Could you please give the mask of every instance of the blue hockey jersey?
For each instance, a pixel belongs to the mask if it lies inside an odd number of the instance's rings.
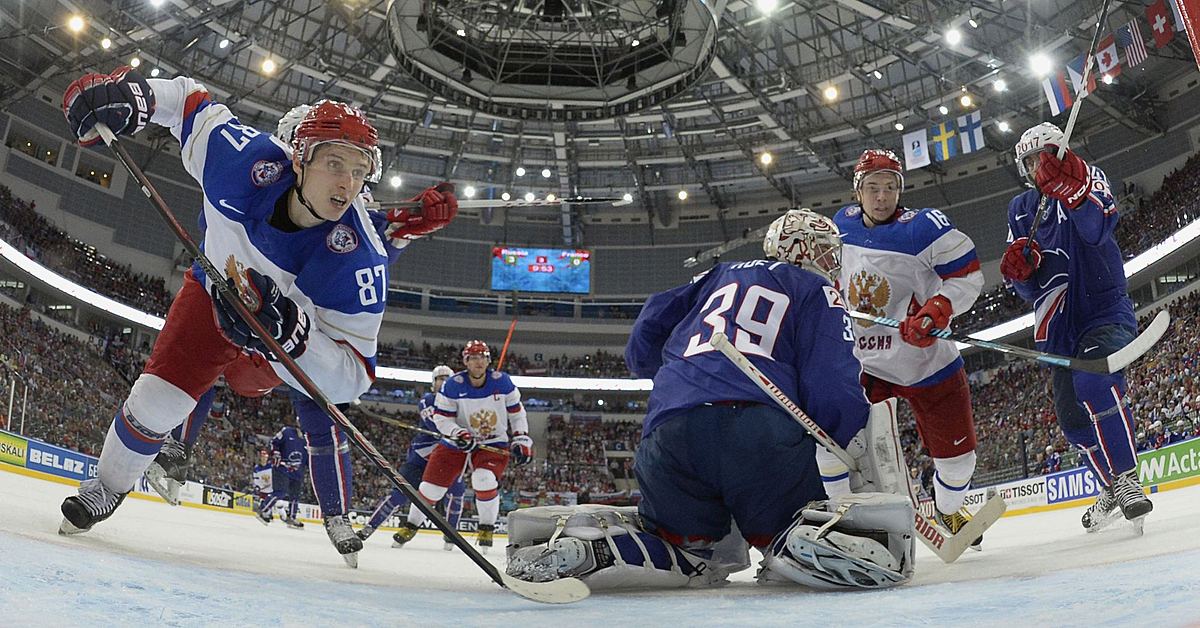
[[[407,454],[407,462],[411,464],[424,464],[427,460],[434,447],[440,440],[437,436],[416,432],[410,443]],[[438,432],[438,426],[434,421],[436,393],[426,392],[418,404],[418,410],[420,415],[419,428],[434,432]]]
[[[690,284],[652,295],[645,303],[631,333],[625,355],[627,365],[636,376],[655,380],[643,429],[644,438],[660,424],[687,409],[710,402],[745,401],[776,403],[710,343],[713,332],[723,332],[744,355],[844,447],[865,424],[870,408],[860,383],[861,367],[853,352],[853,334],[842,296],[822,277],[784,262],[755,260],[735,263],[721,263]]]
[[[1043,256],[1042,264],[1026,282],[1011,282],[1019,297],[1034,305],[1034,338],[1040,350],[1065,355],[1076,355],[1078,339],[1089,330],[1102,325],[1117,324],[1137,329],[1132,304],[1128,296],[1122,256],[1114,235],[1119,217],[1106,175],[1096,166],[1089,166],[1094,184],[1085,201],[1073,211],[1052,198],[1048,218],[1036,229]],[[1009,241],[1028,236],[1038,208],[1040,196],[1036,190],[1027,190],[1012,200],[1008,211]]]
[[[290,190],[295,180],[289,148],[276,138],[241,124],[226,107],[211,100],[203,87],[191,79],[182,77],[170,80],[148,79],[158,102],[151,121],[167,127],[179,141],[184,168],[201,184],[204,201],[199,223],[203,233],[202,250],[228,277],[240,276],[249,266],[272,278],[283,292],[305,310],[313,324],[306,352],[296,361],[334,403],[350,402],[367,390],[374,378],[377,337],[386,303],[389,264],[397,251],[379,234],[385,217],[368,212],[359,196],[339,220],[292,232],[281,231],[268,223],[278,200]],[[299,391],[301,387],[279,364],[272,364],[280,377]],[[209,288],[211,280],[197,266],[192,273]]]
[[[306,441],[297,428],[290,426],[285,426],[278,431],[271,440],[271,450],[279,455],[281,465],[289,471],[295,471],[301,469],[306,463]]]

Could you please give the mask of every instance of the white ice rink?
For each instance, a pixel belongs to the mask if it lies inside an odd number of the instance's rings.
[[[528,626],[875,625],[1009,626],[1020,620],[1047,626],[1200,626],[1200,486],[1154,494],[1155,509],[1139,538],[1123,522],[1099,534],[1085,535],[1078,522],[1082,507],[1001,519],[986,536],[984,552],[968,552],[953,565],[944,565],[920,546],[916,580],[903,588],[879,592],[814,593],[791,587],[764,587],[753,584],[753,569],[737,575],[734,583],[720,589],[633,593],[600,593],[572,606],[546,606],[520,599],[494,585],[460,552],[443,552],[440,535],[423,534],[402,550],[390,549],[390,534],[381,532],[368,541],[356,571],[345,567],[318,524],[293,532],[276,523],[267,528],[248,517],[129,498],[113,517],[83,536],[58,537],[59,502],[75,488],[0,470],[0,626],[184,625],[397,626],[406,623],[524,628]],[[498,545],[490,558],[502,565],[503,549]]]

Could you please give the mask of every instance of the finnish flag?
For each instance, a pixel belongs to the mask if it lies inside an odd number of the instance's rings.
[[[984,147],[984,138],[981,115],[980,111],[975,111],[957,118],[958,133],[961,143],[961,153],[964,154],[979,150]]]

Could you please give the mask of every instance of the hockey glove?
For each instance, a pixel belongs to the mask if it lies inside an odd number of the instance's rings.
[[[533,457],[533,442],[530,436],[523,432],[514,432],[510,444],[511,461],[518,466],[526,465],[532,461]]]
[[[1028,259],[1024,254],[1024,248],[1028,238],[1022,237],[1017,239],[1008,246],[1001,260],[1000,270],[1003,276],[1012,281],[1027,281],[1042,263],[1042,254],[1039,246],[1035,242],[1030,246]]]
[[[458,204],[453,183],[443,182],[437,186],[428,188],[410,200],[422,202],[420,213],[413,213],[406,209],[393,209],[388,211],[387,216],[388,224],[385,233],[395,248],[402,248],[410,241],[432,233],[446,226],[457,216]]]
[[[272,466],[282,466],[282,457],[280,451],[274,451],[272,457]]]
[[[1038,189],[1048,196],[1060,201],[1069,208],[1075,209],[1083,202],[1092,185],[1089,166],[1072,150],[1067,150],[1062,160],[1058,159],[1055,151],[1044,151],[1039,156],[1039,165],[1035,176]]]
[[[455,427],[453,431],[443,439],[443,442],[450,446],[469,453],[478,448],[479,444],[474,435],[470,430],[462,427]]]
[[[310,329],[309,319],[303,310],[290,298],[282,294],[273,280],[253,269],[247,269],[243,278],[246,288],[242,298],[254,316],[292,359],[299,358],[305,351]],[[237,313],[233,305],[227,302],[214,284],[211,291],[218,322],[225,336],[235,345],[257,351],[272,360],[279,360],[268,351],[266,346],[252,331],[250,327]],[[237,285],[232,278],[226,280],[231,289],[238,291]]]
[[[155,97],[147,81],[137,72],[124,65],[110,74],[87,74],[71,83],[64,94],[62,107],[71,130],[84,146],[96,144],[101,139],[94,127],[98,123],[105,123],[116,135],[133,135],[145,127],[155,109]]]
[[[909,344],[922,348],[929,347],[936,341],[936,337],[928,335],[933,331],[947,329],[953,312],[952,304],[947,298],[939,294],[932,297],[914,314],[902,321],[899,329],[902,339]]]

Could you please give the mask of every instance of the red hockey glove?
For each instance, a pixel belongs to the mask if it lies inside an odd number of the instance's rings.
[[[137,72],[126,65],[117,69],[111,74],[87,74],[71,83],[64,94],[62,107],[73,134],[86,146],[96,144],[101,138],[94,128],[97,123],[104,123],[116,135],[132,135],[146,126],[155,108],[155,97],[146,80]]]
[[[1071,209],[1077,208],[1084,200],[1092,185],[1090,170],[1085,162],[1071,150],[1067,150],[1063,159],[1059,161],[1055,151],[1043,151],[1039,157],[1039,165],[1035,176],[1038,189],[1050,197],[1058,200]]]
[[[921,348],[929,347],[936,341],[936,337],[928,335],[934,330],[945,330],[949,325],[953,310],[951,302],[945,297],[941,295],[935,295],[925,302],[922,308],[900,323],[900,333],[903,340],[908,343]]]
[[[474,435],[470,430],[462,427],[456,427],[450,434],[443,438],[443,442],[450,446],[469,453],[478,448],[479,444]]]
[[[1001,260],[1000,271],[1005,278],[1014,281],[1027,281],[1042,263],[1042,253],[1038,244],[1034,242],[1030,248],[1028,259],[1024,254],[1024,248],[1028,238],[1022,237],[1017,239],[1008,246]]]
[[[453,183],[443,182],[437,186],[428,188],[410,200],[422,202],[420,213],[416,214],[405,209],[393,209],[388,211],[387,216],[388,224],[384,233],[396,248],[402,248],[410,241],[432,233],[446,226],[457,216],[458,204]]]
[[[523,432],[514,432],[510,444],[511,460],[515,465],[520,466],[527,464],[533,460],[533,442],[530,436]]]

